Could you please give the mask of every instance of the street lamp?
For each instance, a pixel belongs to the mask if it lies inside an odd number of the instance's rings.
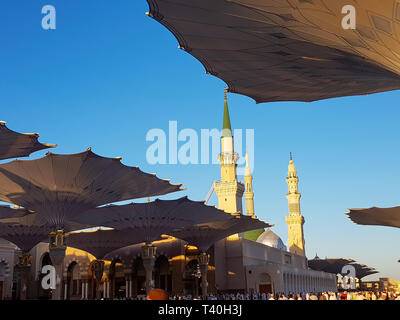
[[[198,281],[202,276],[201,269],[200,271],[200,266],[201,265],[197,264],[196,271],[192,273],[192,276],[196,277],[195,278],[195,295],[197,298],[198,294]]]

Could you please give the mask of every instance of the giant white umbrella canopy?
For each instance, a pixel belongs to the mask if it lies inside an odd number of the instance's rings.
[[[379,273],[380,272],[374,269],[376,268],[368,267],[367,265],[363,264],[353,263],[354,264],[350,264],[355,267],[356,273],[356,278],[361,279],[367,276]]]
[[[44,149],[57,147],[57,145],[40,143],[38,140],[39,134],[35,133],[26,133],[24,134],[15,132],[7,128],[5,121],[0,121],[0,160],[19,157],[24,157],[28,156],[32,153]]]
[[[230,220],[232,216],[212,206],[205,205],[203,201],[198,202],[190,200],[186,197],[174,200],[164,200],[156,199],[155,201],[146,203],[134,203],[120,206],[114,205],[89,210],[76,219],[81,223],[97,223],[97,225],[122,230],[129,230],[130,234],[131,244],[143,242],[150,243],[155,240],[159,239],[162,234],[167,234],[175,229],[186,227],[190,227],[201,223]]]
[[[362,225],[371,225],[384,226],[395,227],[400,228],[400,207],[384,208],[373,207],[366,209],[349,209],[350,212],[346,213],[348,216],[354,223]]]
[[[205,223],[190,227],[178,229],[167,234],[180,239],[181,239],[196,247],[205,253],[214,243],[231,235],[252,230],[271,227],[271,225],[250,216],[238,215],[237,216],[233,216],[228,220]]]
[[[101,230],[91,231],[73,232],[67,235],[67,245],[71,247],[86,251],[94,255],[96,259],[100,260],[104,259],[105,255],[115,250],[131,245],[135,243],[141,242],[132,230]]]
[[[315,258],[311,260],[308,260],[308,266],[312,269],[317,271],[321,271],[334,274],[341,274],[344,266],[353,266],[355,270],[355,278],[361,279],[367,276],[378,273],[375,269],[367,266],[368,265],[356,263],[354,259],[340,258],[331,258],[323,259]]]
[[[198,59],[209,73],[228,83],[229,91],[252,97],[257,103],[275,101],[311,101],[335,97],[374,93],[391,90],[400,89],[400,44],[398,40],[398,21],[400,21],[400,3],[390,0],[368,1],[327,0],[177,0],[147,0],[150,10],[148,14],[171,31],[179,42],[179,47]],[[356,30],[346,30],[342,26],[342,8],[350,4],[356,8]]]
[[[308,266],[312,269],[318,271],[322,271],[336,274],[341,272],[343,266],[356,262],[352,259],[342,258],[330,258],[325,259],[313,258],[315,259],[308,260]]]
[[[173,257],[181,255],[183,249],[187,243],[183,240],[171,237],[168,238],[153,242],[153,243],[157,248],[157,255],[164,255],[167,257]],[[142,249],[143,243],[137,243],[139,244],[130,245],[116,250],[109,253],[104,258],[108,260],[122,259],[126,261],[130,261],[134,258],[140,256],[142,253]]]
[[[12,218],[17,218],[22,217],[29,214],[31,213],[28,210],[19,208],[12,208],[8,206],[4,205],[0,205],[0,222],[2,218],[3,219]]]
[[[44,237],[42,232],[43,228],[37,225],[44,223],[36,223],[37,220],[35,215],[25,209],[15,208],[11,208],[7,206],[0,206],[0,238],[3,238],[13,243],[26,252],[32,249],[36,244],[40,242],[48,236],[49,232],[48,230],[44,235]],[[31,224],[37,224],[34,226]]]
[[[48,223],[56,228],[63,228],[68,221],[72,221],[83,212],[101,205],[126,200],[167,194],[181,190],[181,184],[171,185],[169,181],[160,179],[153,174],[144,173],[137,167],[131,167],[123,165],[120,158],[107,158],[94,154],[90,149],[81,153],[66,155],[61,155],[49,153],[44,157],[36,160],[16,160],[0,165],[0,201],[12,203],[33,211],[42,216]]]
[[[6,219],[0,219],[0,237],[9,241],[16,245],[24,252],[28,252],[40,242],[48,242],[50,232],[54,231],[54,227],[46,222],[41,216],[35,213],[28,213],[21,216],[16,216]],[[74,222],[68,222],[64,224],[64,231],[72,231],[79,230],[90,227],[94,225],[82,224]],[[19,211],[23,211],[21,208]]]

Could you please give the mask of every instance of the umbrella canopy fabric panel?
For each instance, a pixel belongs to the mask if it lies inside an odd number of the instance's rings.
[[[316,259],[308,260],[308,266],[312,269],[318,271],[322,271],[337,274],[337,273],[341,273],[343,266],[353,263],[356,260],[344,258],[330,258],[328,259]]]
[[[100,260],[104,258],[106,254],[121,248],[138,243],[142,242],[141,238],[132,230],[99,230],[91,232],[75,232],[68,234],[67,241],[67,246],[83,250],[92,254],[98,259]]]
[[[13,243],[25,252],[29,252],[36,245],[41,242],[48,242],[50,232],[54,231],[54,227],[46,222],[41,216],[35,213],[30,213],[20,217],[14,217],[6,219],[0,219],[0,238],[3,238]],[[86,225],[73,222],[69,222],[64,225],[65,231],[74,231],[92,227],[92,225]]]
[[[338,258],[322,259],[316,258],[308,261],[308,266],[312,269],[317,271],[321,271],[334,274],[341,274],[344,266],[348,265],[354,267],[356,273],[355,278],[361,279],[369,275],[380,273],[373,268],[371,268],[364,264],[355,263],[355,260],[351,259],[342,258]]]
[[[380,273],[373,268],[369,267],[366,265],[356,263],[352,263],[351,266],[355,266],[354,267],[356,271],[356,278],[361,279],[365,277],[370,275]]]
[[[394,5],[392,0],[370,1],[359,2],[344,0],[307,1],[281,0],[266,1],[261,0],[147,0],[150,10],[149,15],[159,22],[172,32],[177,39],[181,48],[199,60],[205,68],[206,72],[216,76],[227,83],[230,91],[252,97],[257,103],[276,101],[312,101],[335,97],[367,94],[398,89],[400,88],[400,44],[396,36],[396,22],[400,17],[400,4]],[[351,4],[356,8],[357,25],[355,30],[346,30],[342,28],[342,7]]]
[[[171,185],[168,180],[160,179],[154,175],[142,172],[138,167],[129,167],[122,164],[120,158],[106,158],[95,154],[89,149],[82,153],[67,155],[60,155],[49,153],[44,157],[36,160],[17,160],[0,165],[0,201],[12,203],[33,211],[45,218],[49,224],[62,229],[64,224],[83,212],[101,205],[126,200],[167,194],[181,190],[181,185]]]
[[[101,226],[124,230],[128,229],[137,236],[140,242],[145,242],[150,243],[158,238],[163,234],[167,234],[175,229],[179,228],[188,227],[202,223],[213,221],[223,221],[231,219],[232,216],[214,207],[205,205],[204,202],[199,202],[190,200],[186,197],[175,200],[157,200],[147,203],[136,203],[118,206],[114,205],[97,208],[87,211],[76,219],[81,223],[96,222],[98,226]]]
[[[310,268],[317,271],[323,271],[327,266],[328,268],[329,262],[325,259],[311,259],[313,260],[308,260],[308,264],[309,268]]]
[[[23,217],[24,216],[30,214],[30,213],[28,210],[16,208],[12,208],[8,206],[0,205],[0,219],[15,218]]]
[[[158,256],[162,255],[169,258],[180,256],[186,244],[186,242],[182,240],[174,238],[168,238],[153,242],[153,243],[157,248],[156,255]],[[132,261],[133,257],[138,257],[142,255],[142,249],[143,243],[139,243],[122,248],[111,252],[106,255],[104,259],[109,260],[122,259],[125,261]]]
[[[0,225],[21,225],[29,227],[40,227],[47,228],[50,232],[55,231],[53,225],[48,223],[46,219],[42,215],[30,212],[30,213],[20,217],[15,217],[0,219]],[[73,221],[69,221],[64,224],[64,231],[69,232],[86,229],[96,227],[98,226],[96,224],[92,224],[86,223],[86,224]]]
[[[19,224],[6,224],[0,223],[0,238],[6,239],[14,244],[20,248],[24,252],[28,252],[40,242],[48,242],[51,229],[44,226],[30,226]]]
[[[355,262],[353,259],[341,258],[334,258],[330,259],[327,259],[327,260],[329,264],[328,265],[323,271],[330,273],[337,274],[342,272],[343,267],[352,263]]]
[[[395,227],[400,228],[400,207],[384,208],[373,207],[366,209],[350,209],[349,208],[350,212],[345,214],[355,223],[362,225],[371,225],[384,226]]]
[[[31,153],[45,149],[57,147],[57,145],[40,143],[38,140],[39,136],[37,133],[25,134],[15,132],[7,128],[4,121],[0,121],[0,160],[1,160],[19,157],[28,157]]]
[[[229,220],[206,223],[173,231],[169,235],[183,240],[196,247],[202,251],[205,252],[216,242],[231,235],[248,231],[253,230],[271,227],[271,225],[249,216],[238,215],[230,218]]]

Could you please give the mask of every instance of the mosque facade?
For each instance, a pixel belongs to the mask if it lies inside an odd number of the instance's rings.
[[[208,292],[212,294],[223,292],[237,293],[308,292],[337,291],[337,280],[334,274],[311,270],[305,255],[305,244],[303,226],[305,221],[300,210],[300,194],[298,190],[299,179],[292,157],[290,157],[287,178],[289,213],[286,219],[289,237],[287,248],[281,238],[270,229],[261,229],[232,235],[215,243],[207,252],[210,255],[207,274]],[[104,273],[100,281],[95,275],[96,258],[88,252],[67,247],[61,275],[57,279],[62,285],[62,299],[131,298],[146,295],[146,271],[142,257],[141,243],[114,251],[105,257]],[[166,290],[170,295],[201,295],[201,273],[199,267],[200,252],[197,248],[179,239],[169,236],[163,236],[162,240],[156,241],[157,253],[152,278],[152,286]],[[43,277],[42,270],[44,266],[52,264],[47,243],[40,243],[30,251],[31,261],[24,266],[30,269],[24,273],[19,263],[20,251],[12,243],[0,239],[0,299],[51,299],[51,292],[42,288]],[[218,208],[232,215],[247,215],[255,218],[253,182],[247,152],[244,184],[238,180],[236,169],[239,156],[235,153],[227,100],[225,92],[225,100],[220,159],[221,180],[214,183],[214,189],[218,198]],[[246,213],[242,206],[243,196],[246,204]]]

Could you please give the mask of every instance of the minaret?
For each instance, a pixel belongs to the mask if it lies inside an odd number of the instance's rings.
[[[255,216],[254,209],[254,194],[252,184],[253,177],[252,177],[250,168],[249,163],[248,154],[246,150],[246,163],[244,179],[245,181],[245,191],[244,195],[246,202],[246,214],[253,217]]]
[[[245,191],[244,195],[246,202],[246,214],[251,217],[256,218],[254,207],[254,194],[252,184],[253,177],[251,173],[251,170],[249,164],[249,159],[247,151],[246,152],[246,163],[244,179],[245,181]],[[245,232],[244,233],[244,238],[249,240],[256,241],[257,241],[258,237],[266,230],[262,229],[255,229],[257,230],[253,230]]]
[[[227,91],[225,88],[224,101],[224,106],[223,127],[221,139],[221,152],[219,155],[219,159],[221,171],[221,181],[215,182],[214,188],[218,197],[218,208],[232,214],[242,214],[242,198],[244,190],[244,185],[240,182],[237,181],[236,168],[237,166],[238,154],[234,152],[234,146],[230,120],[227,99]]]
[[[298,255],[305,256],[305,243],[303,230],[304,218],[301,214],[300,207],[300,201],[301,195],[298,191],[298,184],[299,180],[297,176],[296,168],[293,162],[292,155],[290,152],[290,161],[288,167],[288,176],[286,180],[288,185],[288,193],[286,197],[288,201],[289,209],[289,216],[286,217],[286,221],[288,225],[288,239],[289,251]]]

